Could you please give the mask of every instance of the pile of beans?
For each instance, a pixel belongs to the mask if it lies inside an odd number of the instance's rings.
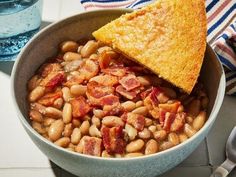
[[[160,78],[145,68],[128,59],[124,56],[116,52],[111,48],[95,40],[90,40],[84,44],[73,41],[65,41],[60,45],[60,49],[57,56],[49,60],[39,68],[35,75],[28,81],[28,100],[30,105],[29,116],[33,128],[45,138],[59,146],[75,152],[96,156],[107,157],[133,157],[146,155],[156,153],[168,149],[185,141],[201,129],[206,121],[206,111],[209,101],[202,84],[198,82],[190,95],[175,87],[166,81]]]

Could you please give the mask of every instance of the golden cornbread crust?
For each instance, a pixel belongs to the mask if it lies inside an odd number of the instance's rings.
[[[125,55],[145,66],[157,74],[188,93],[191,92],[198,78],[203,60],[206,46],[206,38],[207,28],[206,23],[205,0],[158,0],[153,3],[141,9],[128,14],[126,14],[102,27],[93,33],[93,36],[97,39],[111,46]]]

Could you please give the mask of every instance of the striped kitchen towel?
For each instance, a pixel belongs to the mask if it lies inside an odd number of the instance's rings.
[[[236,0],[206,0],[206,7],[208,27],[208,32],[207,41],[212,47],[215,51],[224,67],[226,72],[226,83],[227,81],[226,93],[230,95],[236,95]],[[139,8],[152,2],[154,0],[80,0],[85,10],[91,10],[107,8]]]

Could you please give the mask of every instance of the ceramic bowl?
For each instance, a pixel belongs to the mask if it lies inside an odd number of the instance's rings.
[[[19,118],[26,131],[35,144],[49,159],[62,168],[72,173],[81,177],[95,176],[100,177],[104,176],[141,177],[157,176],[174,167],[185,159],[199,144],[206,136],[213,124],[215,120],[223,100],[225,88],[225,76],[222,67],[212,49],[208,45],[206,50],[204,63],[202,68],[200,77],[206,88],[210,99],[210,103],[208,111],[208,119],[203,128],[199,130],[196,134],[185,142],[170,149],[151,155],[133,158],[120,158],[116,159],[96,157],[90,156],[68,151],[55,145],[38,134],[31,126],[28,116],[27,89],[26,85],[28,80],[35,72],[38,68],[48,57],[53,56],[57,53],[58,46],[62,41],[70,39],[73,40],[78,40],[82,38],[92,38],[90,33],[129,10],[110,10],[92,11],[76,15],[65,19],[51,25],[40,31],[24,48],[19,55],[14,67],[12,74],[12,94],[14,101],[15,107],[18,112]]]

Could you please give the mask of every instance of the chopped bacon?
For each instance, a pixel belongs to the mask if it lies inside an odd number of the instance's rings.
[[[103,73],[112,75],[120,77],[123,77],[126,73],[126,68],[125,68],[121,66],[114,66],[116,67],[111,67],[104,69],[101,70]]]
[[[184,127],[185,121],[186,113],[182,112],[183,113],[178,113],[177,112],[176,117],[170,127],[170,131],[179,131]]]
[[[116,92],[117,92],[121,95],[127,98],[128,99],[132,100],[133,99],[137,96],[137,93],[134,91],[128,91],[122,86],[120,85],[116,87]]]
[[[107,105],[114,104],[120,101],[118,97],[113,95],[114,91],[114,88],[110,86],[104,86],[94,81],[92,81],[87,84],[87,90],[86,94],[90,103],[90,104],[95,105],[102,106]]]
[[[82,150],[83,154],[85,154],[95,156],[100,156],[101,154],[101,150],[102,140],[99,138],[87,136],[85,136],[81,139],[80,143],[82,144],[83,152]]]
[[[154,87],[153,86],[151,93],[150,94],[150,98],[152,101],[153,105],[157,105],[159,102],[159,101],[157,97],[161,92],[160,88]]]
[[[107,105],[114,105],[118,103],[119,103],[119,97],[118,96],[110,95],[105,95],[107,96],[103,96],[100,100],[101,101],[101,105],[104,105],[102,106]]]
[[[176,113],[178,114],[167,112],[164,110],[160,109],[160,116],[159,121],[161,125],[162,125],[164,130],[169,131],[178,131],[182,128],[183,128],[185,121],[186,114],[182,112],[183,113]]]
[[[115,103],[112,105],[104,105],[103,110],[106,116],[112,115],[116,115],[119,116],[123,114],[125,110],[124,109],[118,101],[117,103]]]
[[[62,97],[62,92],[63,91],[59,90],[53,93],[48,93],[38,100],[38,103],[42,104],[40,105],[48,106],[52,106],[55,100],[61,97]]]
[[[140,131],[142,131],[144,128],[145,124],[145,120],[144,116],[138,114],[132,113],[125,113],[122,115],[122,119],[128,123],[134,126],[134,128],[135,128]]]
[[[79,70],[82,76],[83,75],[86,81],[87,80],[88,80],[97,75],[99,71],[99,67],[97,63],[95,61],[88,59],[82,64],[82,65],[80,69]]]
[[[181,104],[178,100],[177,102],[171,103],[159,104],[159,108],[160,108],[166,111],[167,112],[176,113],[178,109]]]
[[[101,129],[103,142],[104,146],[106,150],[109,154],[123,154],[125,150],[125,144],[126,146],[124,139],[123,128],[120,126],[116,127],[111,127],[113,128],[104,127]]]
[[[72,87],[70,86],[74,85],[83,83],[84,79],[85,79],[83,75],[71,75],[67,77],[67,81],[62,85],[64,85],[68,87]]]
[[[109,51],[104,51],[99,55],[98,62],[99,60],[99,65],[101,69],[107,68],[110,64],[113,56],[111,54]]]
[[[100,84],[102,85],[109,86],[113,86],[117,84],[118,84],[118,78],[115,76],[104,74],[106,75],[99,75],[94,77],[89,80],[91,81],[95,81]]]
[[[128,91],[129,91],[140,86],[141,85],[139,81],[136,77],[136,76],[132,74],[128,74],[130,75],[125,76],[120,80],[119,81],[120,84]]]
[[[39,72],[40,72],[42,77],[44,78],[48,76],[50,74],[56,72],[63,70],[62,69],[61,65],[58,63],[47,63],[43,65],[42,65],[40,69],[39,68]]]
[[[85,116],[90,110],[91,108],[88,103],[87,103],[85,98],[82,96],[80,96],[76,98],[70,101],[70,102],[72,106],[72,113],[73,117],[78,118]]]
[[[141,93],[140,95],[143,100],[151,93],[152,89],[153,88],[150,88],[146,90]]]
[[[164,124],[163,125],[163,129],[167,131],[169,131],[172,123],[173,123],[174,120],[176,116],[176,114],[168,112],[166,112],[165,117]]]
[[[47,90],[52,90],[58,86],[62,84],[62,83],[65,79],[65,73],[62,71],[58,72],[54,72],[50,74],[41,81],[40,84],[41,86],[45,86]]]
[[[94,97],[95,98],[100,98],[104,96],[109,95],[114,93],[114,88],[110,86],[104,86],[94,81],[92,81],[88,83],[87,86],[87,90],[86,94],[88,94]]]

